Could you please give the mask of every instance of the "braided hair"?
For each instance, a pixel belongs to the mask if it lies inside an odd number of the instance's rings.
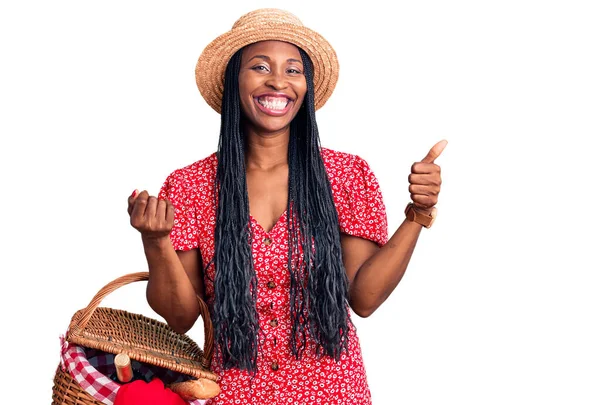
[[[290,348],[295,358],[300,358],[308,346],[309,339],[314,340],[317,356],[328,355],[338,361],[348,344],[349,319],[347,306],[348,298],[348,281],[342,259],[338,218],[328,177],[321,155],[318,130],[315,116],[313,74],[312,64],[307,54],[300,49],[307,85],[307,92],[302,106],[291,124],[288,151],[289,178],[287,211],[288,243],[288,270],[290,274],[290,310],[292,325]],[[257,290],[257,279],[253,263],[251,248],[252,239],[245,166],[245,136],[242,129],[243,115],[241,111],[238,74],[240,70],[242,49],[231,58],[226,69],[221,116],[221,128],[218,149],[218,162],[215,186],[216,209],[214,302],[212,317],[216,342],[219,347],[224,369],[235,368],[256,372],[260,329],[256,306]]]

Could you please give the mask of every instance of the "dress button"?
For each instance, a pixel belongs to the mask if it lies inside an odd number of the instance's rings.
[[[276,286],[275,282],[272,280],[267,283],[267,287],[271,289],[275,288]]]
[[[271,245],[272,241],[269,237],[265,237],[263,240],[263,244],[267,246]]]
[[[270,323],[271,326],[274,327],[278,326],[278,320],[274,318],[274,319],[271,320]]]
[[[271,364],[271,368],[273,371],[277,371],[279,368],[277,361],[273,361]]]

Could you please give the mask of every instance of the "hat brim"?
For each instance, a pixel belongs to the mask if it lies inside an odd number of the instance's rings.
[[[226,66],[233,55],[240,49],[248,45],[261,41],[274,40],[286,42],[293,44],[305,51],[312,61],[314,77],[315,109],[321,108],[330,97],[337,83],[339,72],[339,65],[336,53],[329,43],[318,33],[305,27],[287,23],[268,22],[257,26],[235,28],[212,41],[204,50],[198,60],[195,71],[198,89],[205,100],[220,115]]]

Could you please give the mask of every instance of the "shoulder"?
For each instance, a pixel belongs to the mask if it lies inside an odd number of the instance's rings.
[[[167,181],[173,181],[181,183],[183,185],[196,185],[207,182],[211,183],[214,181],[214,177],[216,173],[217,163],[216,153],[212,153],[212,154],[204,158],[193,163],[175,170],[169,175]]]
[[[210,194],[213,188],[216,176],[217,161],[216,156],[216,152],[206,157],[193,163],[175,170],[168,175],[161,188],[160,195],[168,196],[170,200],[174,198],[178,195],[181,196],[186,195],[192,198],[197,197],[202,194]]]
[[[382,246],[388,241],[386,209],[378,180],[367,162],[359,155],[331,150],[326,148],[322,148],[322,154],[326,169],[329,175],[335,205],[338,212],[338,220],[341,231],[346,234],[371,240]]]
[[[354,163],[358,156],[350,153],[344,152],[322,147],[321,150],[321,155],[326,167],[333,166],[346,166]]]
[[[344,152],[322,147],[321,150],[321,155],[327,172],[332,180],[335,179],[340,180],[346,178],[349,171],[349,168],[353,166],[358,156],[350,153]]]
[[[331,179],[336,179],[344,181],[361,174],[371,173],[371,169],[365,159],[358,155],[322,147],[321,152],[325,167]]]

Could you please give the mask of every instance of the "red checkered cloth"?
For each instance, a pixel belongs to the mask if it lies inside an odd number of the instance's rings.
[[[114,362],[114,354],[108,353],[71,344],[65,341],[64,336],[60,336],[61,344],[61,366],[63,370],[67,370],[80,386],[85,391],[97,400],[107,405],[113,405],[118,391],[121,385],[107,377],[115,371]],[[148,382],[155,376],[168,383],[188,380],[191,377],[162,368],[132,361],[132,367],[138,370]],[[204,400],[189,401],[189,405],[204,405]]]

